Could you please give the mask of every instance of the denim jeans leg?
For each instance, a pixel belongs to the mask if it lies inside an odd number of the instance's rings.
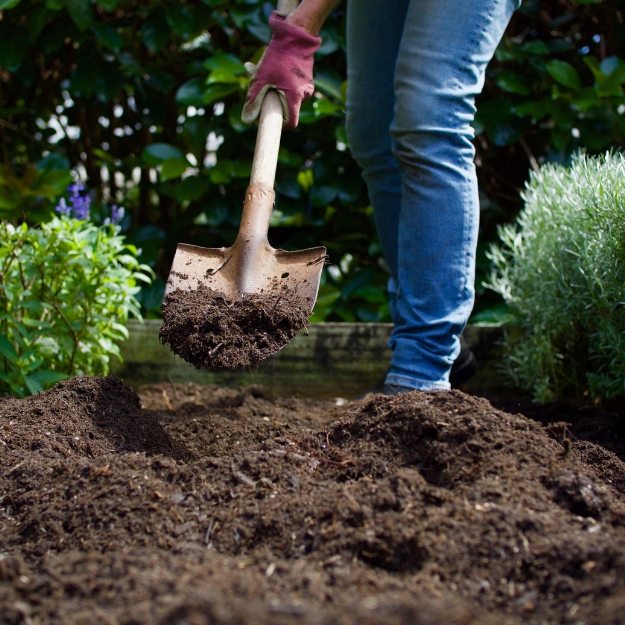
[[[395,117],[391,125],[394,152],[402,174],[401,206],[398,230],[398,268],[395,328],[390,341],[393,352],[388,384],[424,390],[449,388],[449,371],[459,351],[458,335],[462,332],[473,306],[475,262],[479,214],[477,182],[475,171],[472,122],[475,113],[474,98],[483,88],[486,65],[491,59],[518,2],[514,0],[412,0],[407,14],[395,71]]]
[[[346,106],[347,112],[346,129],[351,152],[361,169],[365,180],[384,254],[393,277],[397,278],[398,226],[401,201],[401,172],[394,156],[389,128],[394,116],[395,95],[394,90],[394,71],[410,0],[349,0],[347,11],[347,43],[348,77]]]

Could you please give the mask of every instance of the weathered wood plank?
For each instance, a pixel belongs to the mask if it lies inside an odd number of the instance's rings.
[[[149,320],[141,324],[135,321],[128,322],[130,337],[121,347],[123,364],[116,361],[111,364],[111,371],[133,386],[169,380],[182,383],[215,384],[230,386],[262,384],[270,394],[297,394],[314,397],[352,397],[373,387],[387,370],[391,355],[388,344],[393,324],[358,323],[320,323],[311,325],[308,336],[300,334],[269,360],[249,369],[234,371],[216,370],[197,370],[173,355],[171,351],[158,341],[159,320]],[[490,329],[468,327],[464,333],[470,345],[480,351],[482,368],[488,363],[482,361],[501,333]]]

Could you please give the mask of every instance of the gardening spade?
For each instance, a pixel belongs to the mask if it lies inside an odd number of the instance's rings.
[[[176,290],[195,290],[201,285],[222,293],[232,299],[240,299],[247,294],[282,294],[285,287],[293,294],[307,299],[310,313],[317,297],[322,269],[326,256],[326,247],[317,247],[294,252],[275,249],[270,245],[267,238],[269,223],[275,200],[274,184],[283,118],[283,108],[278,92],[272,89],[265,96],[259,117],[258,130],[250,182],[245,194],[242,217],[237,238],[230,248],[205,248],[182,243],[178,245],[164,293],[168,294]],[[297,7],[297,0],[278,0],[278,11],[285,15]]]

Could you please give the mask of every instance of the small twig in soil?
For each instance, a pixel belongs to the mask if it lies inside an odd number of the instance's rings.
[[[26,463],[26,460],[23,460],[23,461],[19,463],[10,469],[7,473],[8,476],[10,474],[19,468],[21,466]]]
[[[212,276],[214,275],[224,267],[229,261],[232,257],[233,256],[229,256],[223,263],[213,270],[207,270],[206,274],[207,278],[208,276]]]
[[[214,524],[214,520],[212,517],[211,519],[205,535],[205,543],[208,545],[210,542],[210,538],[211,534]]]
[[[221,347],[222,347],[224,343],[222,342],[221,342],[211,350],[210,350],[208,355],[211,356]]]
[[[318,264],[322,262],[325,264],[329,259],[329,255],[325,254],[316,259],[312,260],[307,263],[307,266]]]
[[[239,471],[235,467],[233,462],[231,468],[234,477],[235,477],[242,483],[249,486],[255,486],[256,482],[246,475]]]
[[[168,410],[172,411],[174,410],[168,397],[167,393],[165,389],[163,389],[162,392],[163,399],[166,406]]]
[[[270,312],[274,312],[273,311],[282,298],[282,295],[280,295],[276,301]]]

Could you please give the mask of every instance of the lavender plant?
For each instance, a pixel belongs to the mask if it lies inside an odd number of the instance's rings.
[[[507,340],[507,370],[515,385],[532,391],[538,400],[593,398],[598,401],[625,397],[625,156],[620,153],[610,153],[600,158],[577,155],[570,168],[549,164],[532,174],[524,195],[525,207],[515,224],[500,229],[501,245],[492,247],[490,256],[496,267],[487,286],[501,294],[516,314],[521,331],[510,334]]]
[[[16,227],[6,222],[0,222],[0,391],[22,396],[43,390],[45,386],[70,376],[81,374],[107,373],[111,356],[120,357],[118,343],[129,335],[124,323],[130,315],[141,318],[140,309],[135,296],[140,290],[139,282],[150,283],[154,274],[149,267],[138,262],[136,247],[124,243],[124,237],[119,235],[119,221],[123,218],[124,208],[112,207],[110,215],[101,227],[89,222],[90,202],[81,185],[73,185],[69,202],[61,200],[56,208],[59,216],[37,227],[28,228],[26,224]]]

